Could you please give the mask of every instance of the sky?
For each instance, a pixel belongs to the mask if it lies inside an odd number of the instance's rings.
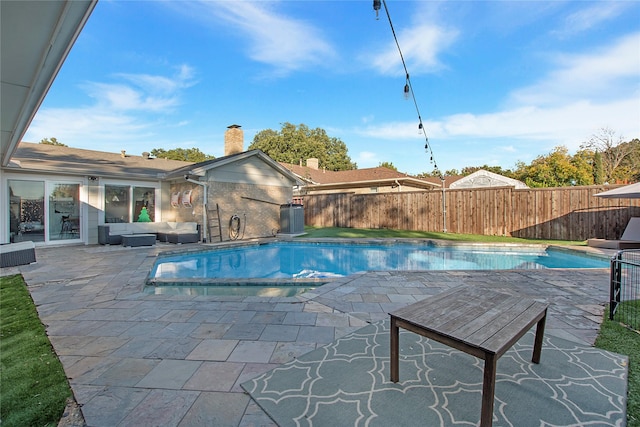
[[[242,125],[246,150],[257,132],[267,129],[280,130],[285,122],[321,129],[345,143],[351,160],[361,169],[391,162],[399,171],[411,174],[486,165],[512,169],[564,145],[572,155],[584,143],[607,127],[625,141],[640,137],[640,1],[386,1],[377,20],[372,1],[219,1],[99,0],[23,139],[31,143],[53,137],[71,147],[137,155],[153,149],[196,148],[215,157],[224,156],[224,133],[230,124]],[[400,50],[409,74],[412,92],[405,98],[406,77]],[[424,133],[417,127],[422,119]]]

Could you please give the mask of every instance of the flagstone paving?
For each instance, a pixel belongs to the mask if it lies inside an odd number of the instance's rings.
[[[52,344],[62,363],[88,426],[270,426],[275,425],[239,386],[243,382],[375,321],[387,318],[388,312],[463,283],[492,288],[507,288],[510,292],[543,300],[550,304],[546,332],[560,337],[591,345],[595,341],[608,295],[609,270],[564,270],[373,272],[342,278],[297,297],[281,298],[193,295],[156,295],[143,292],[146,277],[158,253],[176,249],[175,245],[160,245],[153,247],[77,246],[36,249],[37,264],[1,269],[0,275],[23,274]],[[609,256],[612,252],[582,248]]]

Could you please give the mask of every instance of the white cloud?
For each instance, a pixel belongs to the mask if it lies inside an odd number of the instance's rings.
[[[539,82],[531,86],[514,91],[511,95],[511,102],[517,105],[556,105],[581,99],[587,99],[595,101],[599,99],[609,99],[621,96],[629,96],[630,92],[636,96],[640,93],[638,78],[640,74],[640,33],[634,33],[618,40],[610,46],[603,46],[587,54],[571,55],[557,55],[558,68],[550,72]]]
[[[234,31],[244,36],[249,41],[248,54],[252,60],[273,66],[279,74],[285,75],[294,70],[304,69],[308,67],[323,64],[335,54],[334,49],[317,27],[309,23],[276,13],[273,9],[274,3],[270,2],[257,2],[235,1],[211,2],[207,0],[200,2],[199,7],[203,7],[213,19],[209,24],[214,31],[220,27],[220,19],[233,26]]]
[[[590,6],[569,15],[565,20],[563,27],[554,32],[561,36],[568,36],[586,31],[617,17],[626,10],[627,6],[631,6],[634,2],[616,1],[603,1],[594,3],[585,3]]]
[[[574,55],[564,55],[558,62],[558,66],[535,84],[515,90],[509,95],[506,107],[496,111],[479,114],[471,113],[461,113],[425,122],[425,128],[430,140],[492,140],[538,141],[546,146],[566,145],[572,151],[602,127],[609,127],[628,138],[640,137],[640,88],[637,81],[640,71],[640,33],[635,33],[586,54]],[[368,137],[389,140],[416,139],[417,135],[415,121],[385,123],[360,129],[359,133]],[[512,151],[518,150],[511,146]]]
[[[193,70],[187,66],[180,66],[176,74],[170,77],[156,75],[119,73],[114,76],[123,81],[115,83],[95,82],[86,82],[80,86],[94,103],[83,108],[40,108],[25,136],[26,141],[37,142],[44,138],[53,136],[69,146],[82,147],[97,141],[108,144],[121,144],[125,141],[145,141],[157,145],[161,127],[167,125],[163,120],[181,104],[182,90],[195,84],[193,77]],[[110,149],[118,151],[123,148],[107,145],[100,147],[106,150]],[[187,122],[179,121],[168,126],[182,126]]]
[[[381,162],[377,153],[372,152],[368,151],[359,152],[357,157],[356,162],[359,168],[363,168],[374,167],[378,166]]]
[[[436,71],[445,67],[437,57],[455,41],[459,35],[457,30],[445,28],[432,23],[428,23],[405,29],[398,33],[398,41],[409,70],[413,74],[417,74]],[[381,73],[387,75],[403,75],[404,73],[400,56],[395,41],[390,41],[383,52],[371,59],[371,65]]]

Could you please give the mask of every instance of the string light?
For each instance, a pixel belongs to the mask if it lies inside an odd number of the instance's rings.
[[[405,72],[406,80],[403,92],[406,99],[412,98],[415,106],[418,118],[418,127],[419,133],[423,133],[425,137],[425,151],[430,155],[430,161],[434,167],[434,170],[438,173],[441,180],[445,180],[434,159],[432,148],[429,142],[429,140],[422,121],[414,90],[413,90],[409,74],[404,57],[397,38],[386,2],[386,0],[373,0],[373,7],[376,12],[376,19],[379,20],[379,11],[381,8],[381,2],[384,7],[389,23]]]
[[[376,20],[379,20],[379,11],[381,7],[381,0],[374,0],[373,3],[374,10],[376,11]]]

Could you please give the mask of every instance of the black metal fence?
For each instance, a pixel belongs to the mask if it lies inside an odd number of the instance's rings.
[[[636,331],[640,331],[640,250],[624,250],[618,252],[611,260],[610,301],[610,319],[617,321]]]

